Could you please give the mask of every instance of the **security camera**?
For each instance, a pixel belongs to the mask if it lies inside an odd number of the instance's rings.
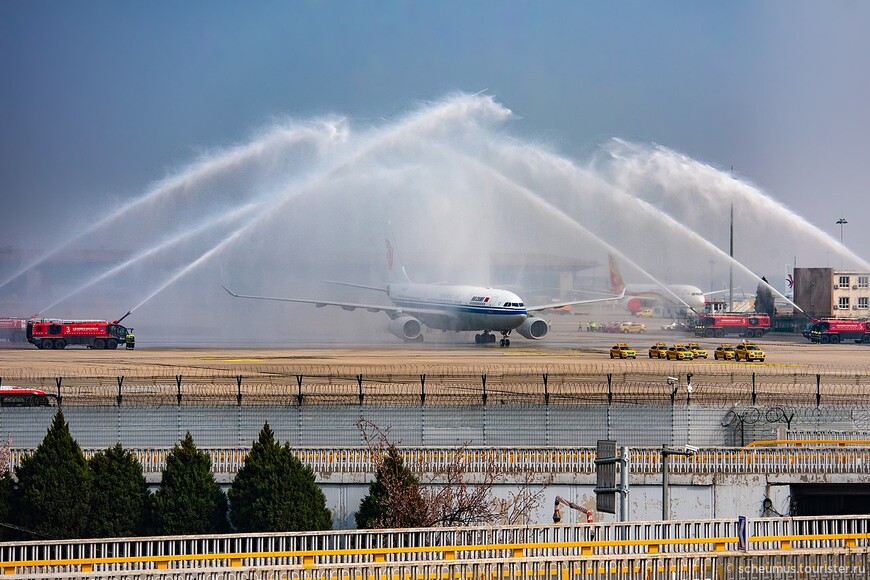
[[[672,385],[678,383],[679,381],[680,380],[676,377],[669,377],[671,376],[667,377],[667,382]]]
[[[688,393],[691,393],[693,390],[693,386],[690,384],[688,384],[686,388]]]
[[[688,444],[684,446],[685,451],[688,453],[693,453],[691,454],[697,453],[701,450],[700,449],[699,447]]]

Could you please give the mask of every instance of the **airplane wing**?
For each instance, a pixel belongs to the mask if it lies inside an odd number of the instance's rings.
[[[540,311],[574,305],[594,303],[621,300],[625,294],[624,289],[620,294],[604,298],[591,299],[545,304],[547,305],[526,306],[526,310],[530,312]]]
[[[706,292],[703,293],[704,296],[709,296],[718,294],[727,293],[732,290],[726,289],[721,289],[723,290],[718,290],[714,291]],[[742,292],[741,288],[738,287],[733,289],[734,292]]]
[[[404,314],[419,315],[449,316],[449,314],[442,310],[406,307],[331,301],[323,300],[245,295],[235,293],[225,286],[222,287],[232,296],[238,298],[298,303],[313,304],[319,308],[327,306],[336,306],[348,311],[353,311],[357,309],[363,309],[371,313],[384,312],[391,318],[395,318]]]

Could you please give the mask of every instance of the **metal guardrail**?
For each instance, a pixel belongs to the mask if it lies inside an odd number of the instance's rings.
[[[824,447],[776,448],[706,448],[691,456],[669,456],[669,473],[702,475],[711,474],[870,474],[870,447]],[[404,447],[399,449],[404,462],[417,470],[430,473],[444,473],[450,465],[463,461],[469,473],[552,474],[595,475],[595,448],[450,448]],[[319,475],[374,473],[369,451],[363,447],[335,447],[331,448],[294,448],[295,455]],[[248,448],[203,448],[211,457],[213,472],[217,474],[236,474],[244,462]],[[631,448],[632,474],[643,475],[661,473],[661,447],[655,448]],[[171,448],[130,449],[140,462],[146,474],[161,473]],[[15,468],[31,450],[12,449],[10,466]],[[90,457],[101,449],[84,449],[85,456]]]
[[[621,562],[687,562],[737,551],[737,522],[728,520],[691,520],[683,521],[512,527],[440,528],[400,530],[258,534],[10,543],[0,544],[0,571],[7,577],[32,578],[37,574],[89,575],[115,573],[124,578],[159,571],[182,570],[189,574],[221,569],[249,571],[253,568],[300,572],[316,578],[316,571],[339,570],[344,577],[349,569],[364,568],[418,569],[428,565],[488,564],[494,562],[533,565],[571,563],[580,570],[621,570]],[[859,515],[829,518],[781,518],[749,520],[749,549],[760,557],[777,555],[773,562],[815,554],[817,564],[849,554],[866,570],[870,541],[870,519]],[[654,565],[649,570],[671,571]],[[534,568],[546,574],[547,567]],[[743,555],[743,565],[751,562]]]

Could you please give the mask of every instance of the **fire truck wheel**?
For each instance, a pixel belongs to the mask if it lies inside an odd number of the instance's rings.
[[[52,349],[53,347],[53,343],[50,339],[46,339],[41,342],[39,348],[42,349]]]
[[[103,339],[95,339],[93,344],[93,348],[96,349],[104,349],[105,347],[105,340]]]
[[[820,342],[824,344],[829,343],[830,341],[830,337],[827,335],[822,335],[820,339]]]
[[[56,339],[54,342],[54,348],[57,349],[64,349],[67,345],[66,341],[63,339]]]
[[[118,344],[117,340],[113,339],[108,339],[106,342],[106,349],[116,349],[118,345]]]
[[[862,342],[866,344],[869,343],[870,343],[870,335],[866,334],[865,334],[862,339]]]
[[[722,329],[717,329],[716,332],[716,337],[721,338],[725,337],[724,336],[724,330]]]
[[[833,335],[830,338],[831,345],[832,344],[838,344],[840,341],[839,336]]]

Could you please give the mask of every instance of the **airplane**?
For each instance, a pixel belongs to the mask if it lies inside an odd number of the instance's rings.
[[[705,294],[700,288],[690,285],[636,284],[625,284],[613,255],[609,255],[609,261],[611,292],[616,293],[624,293],[624,299],[626,307],[632,314],[637,314],[640,310],[658,305],[666,305],[681,308],[688,308],[698,313],[703,312],[705,305]]]
[[[393,304],[392,306],[311,299],[270,297],[238,294],[223,286],[232,297],[239,298],[313,304],[317,307],[336,306],[349,311],[363,309],[369,312],[384,312],[391,318],[388,328],[390,333],[407,342],[423,342],[422,327],[451,331],[483,331],[475,335],[475,344],[490,344],[496,341],[495,331],[501,334],[500,347],[510,347],[509,335],[515,330],[526,339],[539,340],[549,332],[549,322],[531,313],[572,305],[619,300],[624,296],[624,292],[617,296],[529,306],[515,293],[504,289],[465,285],[448,285],[413,283],[402,265],[390,235],[385,239],[388,274],[388,283],[385,288],[344,282],[329,282],[334,284],[384,292]]]

